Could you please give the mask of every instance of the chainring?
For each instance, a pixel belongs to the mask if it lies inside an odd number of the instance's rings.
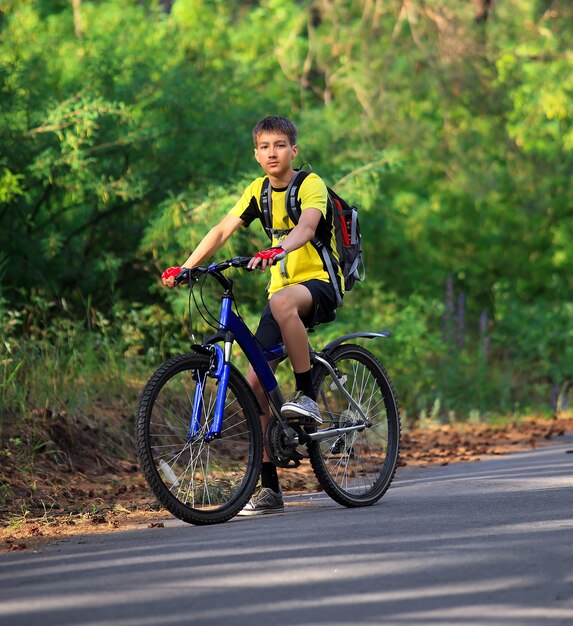
[[[285,468],[299,467],[301,455],[297,451],[298,439],[297,432],[287,424],[279,420],[276,416],[271,416],[268,421],[265,433],[265,447],[270,461],[278,467]]]

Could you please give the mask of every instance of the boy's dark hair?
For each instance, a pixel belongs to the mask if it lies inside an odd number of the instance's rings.
[[[281,116],[268,116],[259,121],[253,129],[253,138],[255,149],[257,146],[257,139],[260,134],[265,132],[285,134],[288,138],[291,145],[295,145],[297,142],[297,137],[298,133],[296,125],[293,122],[286,118]]]

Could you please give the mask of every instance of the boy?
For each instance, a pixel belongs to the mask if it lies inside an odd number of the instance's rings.
[[[249,263],[249,268],[270,269],[269,301],[263,312],[255,337],[266,348],[283,341],[294,371],[297,392],[291,401],[284,404],[280,412],[286,420],[318,424],[322,423],[312,384],[307,327],[331,319],[337,305],[336,293],[320,255],[311,242],[316,236],[329,251],[338,275],[339,290],[342,294],[342,277],[339,267],[331,215],[327,215],[327,190],[323,181],[315,174],[308,174],[299,188],[300,217],[296,226],[287,215],[285,197],[287,188],[295,173],[292,163],[298,152],[296,126],[286,118],[272,115],[258,122],[253,131],[255,157],[268,178],[271,186],[272,232],[272,247],[257,253]],[[235,231],[262,217],[260,200],[264,177],[252,182],[232,209],[204,238],[182,266],[189,268],[200,265],[221,248]],[[240,513],[250,515],[283,511],[284,505],[276,468],[264,453],[261,477],[261,490]],[[263,431],[266,427],[269,411],[268,403],[254,370],[250,367],[246,377],[258,399],[263,412],[261,419]],[[165,285],[172,287],[174,278],[162,278]],[[269,363],[274,372],[278,364],[278,360]]]

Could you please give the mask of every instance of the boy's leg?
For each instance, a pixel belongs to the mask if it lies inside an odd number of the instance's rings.
[[[312,295],[308,288],[302,285],[293,285],[277,292],[271,297],[269,302],[271,311],[280,328],[284,344],[295,374],[310,371],[310,358],[308,344],[308,334],[302,319],[310,315],[314,305]]]
[[[250,364],[247,375],[247,380],[259,402],[262,412],[260,416],[263,434],[265,432],[270,412],[269,404],[258,377]],[[273,372],[274,372],[278,366],[279,360],[268,362]],[[267,453],[265,448],[263,458],[263,462],[269,461]]]
[[[284,510],[284,504],[276,466],[269,460],[265,446],[263,457],[263,461],[261,471],[261,490],[250,501],[239,514],[248,516],[253,515],[267,514]],[[262,429],[264,434],[266,427],[270,411],[268,402],[259,379],[250,365],[247,375],[247,380],[252,388],[259,402],[262,412],[260,416]],[[275,371],[279,361],[268,362],[272,370]]]
[[[313,394],[307,331],[301,318],[314,319],[316,306],[312,292],[303,285],[295,285],[284,289],[272,296],[268,306],[263,313],[255,336],[261,345],[270,347],[283,341],[293,367],[297,381],[297,390],[307,390],[308,395],[307,399],[315,404],[311,408],[314,422],[321,422],[320,415]],[[258,496],[254,497],[240,514],[246,515],[274,512],[283,508],[281,491],[275,466],[269,460],[265,449],[261,479],[263,488]],[[267,423],[269,412],[268,403],[260,382],[253,369],[249,367],[247,379],[259,401],[262,410],[261,421],[263,433]],[[269,363],[274,372],[280,361],[273,361]],[[300,411],[300,406],[296,405],[295,411]],[[304,412],[301,416],[305,417],[309,414]],[[307,384],[302,384],[301,380],[306,380]],[[301,414],[297,413],[296,418],[300,418]],[[330,305],[328,298],[325,304]],[[293,403],[285,403],[285,407]]]
[[[303,285],[295,285],[283,289],[272,296],[269,303],[273,316],[279,325],[287,352],[294,370],[296,382],[297,396],[283,405],[281,412],[282,416],[290,421],[301,422],[322,423],[312,383],[307,329],[301,318],[312,319],[315,305],[313,297],[309,289]]]
[[[261,491],[251,499],[239,515],[255,515],[282,511],[284,507],[280,485],[276,467],[269,459],[265,448],[263,455],[263,462],[261,472]],[[273,318],[267,305],[262,314],[255,337],[261,346],[269,348],[281,342],[280,329]],[[263,432],[265,432],[270,411],[267,399],[260,381],[250,365],[246,378],[257,398],[261,409],[260,419]],[[269,365],[274,373],[280,360],[269,361]]]

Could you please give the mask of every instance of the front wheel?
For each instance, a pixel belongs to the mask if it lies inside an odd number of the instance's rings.
[[[326,367],[318,363],[313,368],[313,379],[324,428],[333,430],[332,435],[327,438],[311,442],[308,447],[311,465],[318,480],[326,493],[341,505],[352,507],[372,505],[382,497],[390,485],[395,473],[398,461],[400,437],[400,424],[398,403],[390,380],[384,368],[372,353],[359,345],[345,344],[335,349],[329,356],[329,361],[333,364],[337,380],[357,403],[368,423],[363,429],[339,434],[334,430],[364,424],[364,418],[343,393]]]
[[[236,515],[251,496],[259,476],[263,450],[261,427],[256,402],[248,384],[236,369],[231,369],[224,406],[224,415],[220,436],[212,439],[206,436],[212,424],[219,380],[209,375],[210,361],[208,356],[193,353],[174,357],[161,366],[147,383],[140,400],[136,425],[136,443],[140,463],[150,487],[160,502],[174,515],[185,522],[201,525],[224,522]],[[202,404],[201,420],[193,427],[193,411],[197,403]]]

